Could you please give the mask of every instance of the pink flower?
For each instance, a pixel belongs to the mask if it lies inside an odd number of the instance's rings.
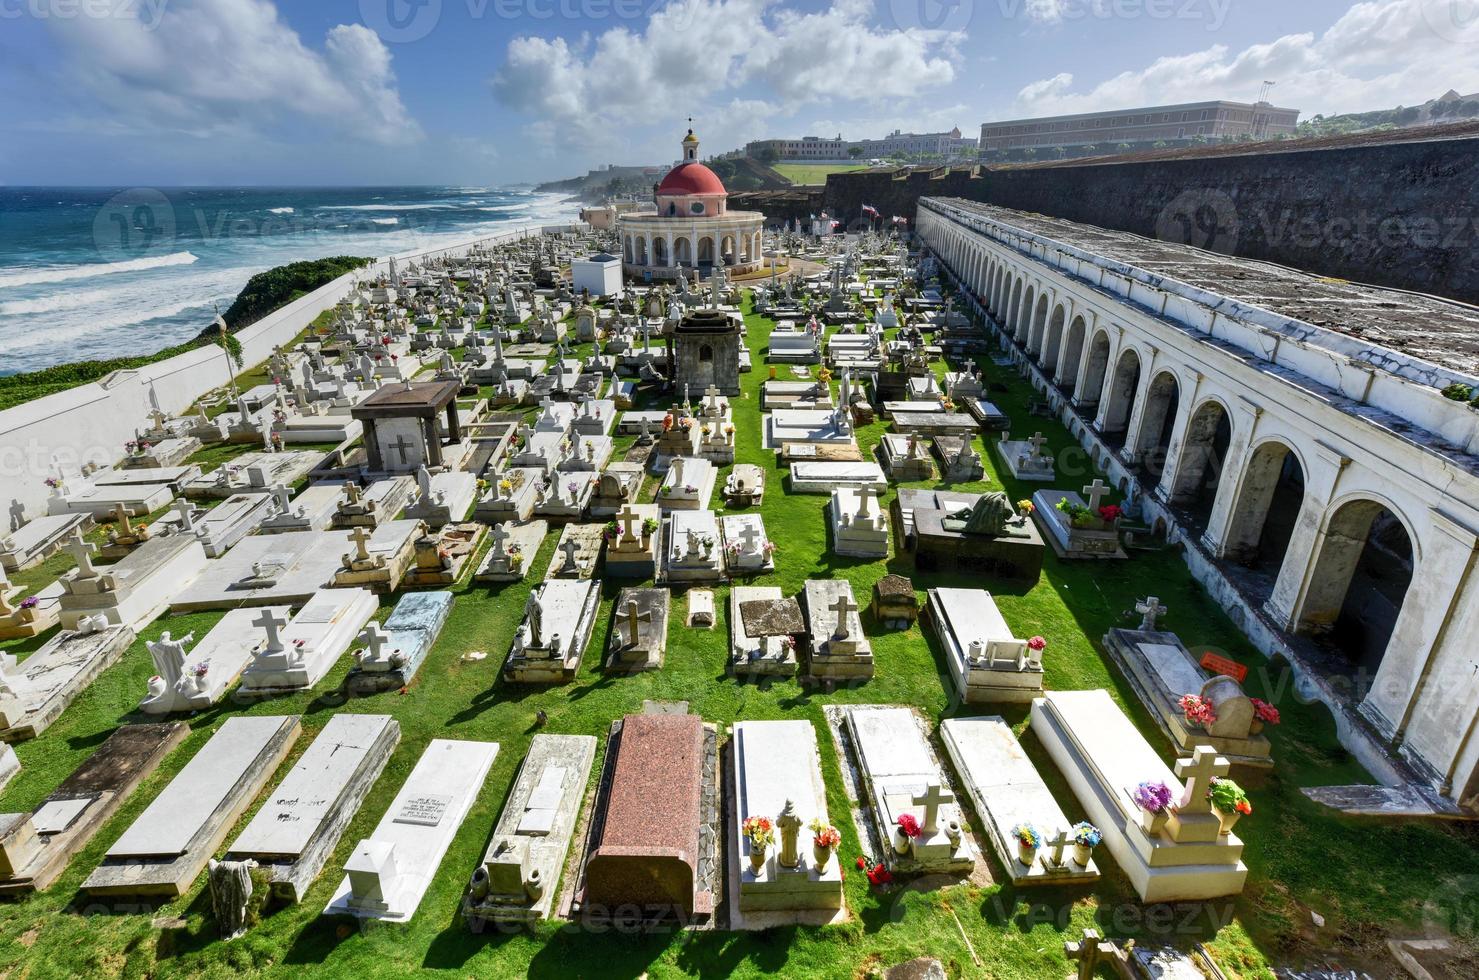
[[[1028,648],[1036,652],[1040,652],[1045,649],[1046,643],[1045,639],[1039,635],[1035,635],[1027,641]]]

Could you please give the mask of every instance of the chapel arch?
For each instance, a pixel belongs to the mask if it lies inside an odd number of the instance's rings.
[[[1224,549],[1226,556],[1256,573],[1267,592],[1271,591],[1274,579],[1283,563],[1303,503],[1306,471],[1297,453],[1287,444],[1278,440],[1270,440],[1260,444],[1250,452],[1243,473],[1238,498],[1235,502]]]
[[[1134,348],[1126,348],[1120,355],[1108,383],[1103,431],[1106,436],[1124,435],[1133,412],[1141,373],[1141,360]]]

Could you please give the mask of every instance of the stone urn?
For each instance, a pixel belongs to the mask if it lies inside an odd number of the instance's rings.
[[[913,841],[906,832],[900,827],[896,827],[893,833],[892,842],[894,849],[900,855],[908,855],[912,849]]]
[[[1170,814],[1169,809],[1154,812],[1142,809],[1140,813],[1141,827],[1152,837],[1156,837],[1163,831],[1169,819]]]
[[[1030,867],[1036,859],[1038,848],[1034,845],[1018,839],[1017,841],[1018,861],[1025,866]]]
[[[764,868],[768,857],[768,848],[763,845],[758,845],[752,842],[750,846],[749,858],[752,873],[758,877]]]
[[[1244,815],[1236,810],[1228,812],[1222,810],[1214,805],[1212,812],[1217,816],[1221,823],[1220,830],[1220,835],[1225,836],[1229,835],[1235,825],[1241,818]]]
[[[1073,861],[1082,868],[1087,868],[1092,858],[1093,847],[1079,843],[1075,843],[1073,847]]]
[[[832,853],[831,847],[814,843],[813,848],[813,855],[817,871],[820,873],[824,871],[831,859]]]

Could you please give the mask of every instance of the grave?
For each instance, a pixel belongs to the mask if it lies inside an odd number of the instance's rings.
[[[94,527],[92,514],[69,514],[43,516],[21,523],[7,534],[0,535],[0,567],[9,572],[23,571],[43,562],[75,537],[84,535]],[[12,515],[17,519],[21,518],[18,513]]]
[[[358,842],[346,863],[344,877],[324,911],[324,915],[343,915],[394,922],[408,922],[416,912],[457,832],[479,794],[499,750],[498,743],[432,739],[371,836]]]
[[[399,690],[409,685],[430,652],[450,614],[454,598],[452,592],[432,591],[403,595],[382,626],[370,622],[356,639],[366,645],[355,652],[356,664],[346,679],[345,688],[351,694],[366,695],[388,690]]]
[[[476,522],[446,524],[437,531],[428,531],[416,539],[414,562],[402,581],[402,588],[449,588],[462,580],[464,571],[482,543],[487,531],[486,525]]]
[[[410,473],[422,468],[434,469],[459,465],[469,449],[464,443],[456,400],[461,384],[458,380],[440,380],[426,383],[386,384],[351,409],[351,416],[364,425],[363,439],[370,471],[380,473]],[[439,430],[439,418],[445,415],[446,441]]]
[[[766,535],[763,519],[759,513],[729,514],[719,518],[726,570],[731,577],[766,573],[774,570],[774,546]]]
[[[912,482],[929,481],[935,479],[935,470],[924,444],[917,435],[884,434],[880,441],[877,451],[889,479],[894,482]]]
[[[534,513],[555,523],[561,524],[582,519],[599,478],[596,473],[589,471],[556,471],[541,485],[536,498]]]
[[[256,624],[266,631],[267,641],[255,654],[253,662],[242,674],[242,694],[261,695],[292,692],[313,687],[328,673],[378,606],[373,594],[363,588],[325,589],[315,594],[291,620],[271,609],[259,611]]]
[[[193,522],[195,534],[209,558],[219,558],[238,542],[253,532],[268,517],[274,506],[274,498],[268,494],[249,493],[233,495],[209,510]]]
[[[831,494],[836,488],[845,488],[853,492],[864,487],[880,492],[887,490],[888,481],[881,467],[871,462],[818,461],[795,461],[790,466],[789,489],[794,494]]]
[[[39,591],[24,597],[18,597],[12,593],[7,582],[0,582],[0,640],[39,636],[58,624],[60,616],[60,601],[65,592],[63,583],[59,581],[51,583]],[[0,572],[0,581],[5,578]]]
[[[657,495],[659,507],[665,512],[681,510],[692,511],[701,511],[709,508],[716,477],[715,466],[706,459],[690,457],[675,457],[671,461]]]
[[[661,668],[666,649],[670,599],[668,589],[627,587],[622,589],[615,600],[605,668],[607,673],[631,673]]]
[[[64,629],[75,630],[83,619],[100,617],[113,625],[125,625],[139,631],[164,612],[182,589],[191,585],[207,568],[208,560],[200,544],[190,535],[167,535],[151,538],[115,564],[100,568],[93,567],[91,557],[97,548],[77,537],[66,547],[79,564],[61,580],[64,592],[59,601],[59,620]]]
[[[912,580],[897,574],[887,574],[875,583],[872,592],[872,613],[875,621],[890,628],[899,630],[908,629],[919,616],[919,604]]]
[[[273,898],[290,903],[299,902],[322,870],[360,806],[384,768],[400,739],[399,722],[387,715],[335,714],[230,846],[222,861],[253,861],[264,874]]]
[[[796,442],[827,444],[855,445],[853,432],[843,403],[835,410],[813,409],[777,409],[764,417],[764,448],[779,450],[785,443]]]
[[[688,412],[686,408],[680,406],[663,415],[650,459],[651,470],[657,474],[665,474],[674,458],[698,458],[702,441],[699,424]]]
[[[1004,431],[1002,440],[993,442],[998,456],[1009,472],[1018,480],[1052,482],[1056,479],[1055,458],[1043,453],[1042,448],[1047,441],[1040,432],[1035,433],[1031,439],[1023,441],[1014,441],[1007,438]]]
[[[958,694],[965,703],[1024,703],[1032,701],[1043,690],[1042,650],[1032,650],[1027,641],[1014,637],[988,591],[976,589],[934,588],[927,592],[928,621],[943,650]]]
[[[833,490],[828,515],[831,532],[832,552],[837,555],[865,558],[887,558],[890,533],[888,516],[880,505],[881,492],[868,485],[855,489],[840,487]]]
[[[820,924],[842,919],[844,907],[842,867],[834,848],[819,848],[811,844],[812,831],[802,831],[814,823],[830,827],[815,731],[809,721],[778,720],[774,721],[739,721],[733,724],[730,746],[728,840],[731,902],[738,909],[740,922],[731,920],[731,928],[762,928],[788,922]],[[774,827],[776,846],[759,852],[741,831],[744,821],[753,817],[769,819]]]
[[[788,330],[777,328],[769,334],[766,360],[773,363],[814,364],[821,362],[821,354],[819,336],[809,330]]]
[[[365,587],[383,595],[395,591],[414,560],[416,541],[425,533],[427,525],[420,520],[407,519],[390,522],[371,531],[366,527],[355,527],[347,536],[348,550],[341,552],[338,570],[333,572],[332,583],[335,587]]]
[[[644,477],[642,464],[624,460],[611,462],[601,473],[588,507],[591,516],[613,516],[630,504],[635,504],[638,499]]]
[[[526,523],[505,522],[495,525],[489,535],[491,546],[474,575],[474,580],[482,582],[503,582],[520,581],[526,576],[528,569],[539,549],[548,530],[548,524],[541,519]]]
[[[1010,417],[993,402],[981,397],[956,398],[957,404],[962,404],[986,432],[1005,431],[1009,429],[1011,422]]]
[[[182,434],[161,439],[155,442],[144,442],[140,444],[138,450],[124,458],[120,465],[126,468],[164,468],[177,466],[200,450],[202,446],[201,440],[190,434]]]
[[[101,470],[92,474],[88,479],[93,485],[100,488],[161,486],[170,490],[171,494],[179,494],[186,484],[200,477],[202,473],[200,466],[192,464],[184,466],[136,467],[117,470]]]
[[[764,486],[764,474],[760,467],[753,464],[741,463],[734,466],[725,483],[723,493],[726,505],[730,507],[741,507],[758,506],[763,502]]]
[[[1045,547],[1033,523],[1021,517],[1003,492],[974,495],[902,489],[895,506],[903,518],[906,541],[911,532],[917,568],[925,571],[959,569],[987,572],[1005,577],[1036,581],[1040,575]]]
[[[2,790],[21,769],[21,764],[13,748],[7,743],[0,746],[0,790]],[[0,861],[4,858],[3,849],[0,849]]]
[[[594,736],[535,734],[505,804],[482,862],[473,874],[462,915],[474,930],[483,922],[528,923],[551,919],[566,858],[574,836],[598,742]]]
[[[489,481],[490,485],[487,491],[477,503],[474,513],[475,519],[490,524],[528,521],[533,513],[540,486],[546,476],[542,469],[519,467],[509,467]]]
[[[686,714],[630,715],[613,723],[588,839],[588,850],[574,908],[584,920],[601,920],[631,908],[641,908],[645,922],[668,913],[687,926],[712,916],[719,860],[714,834],[717,818],[712,801],[716,798],[714,737],[698,716]],[[654,819],[654,804],[662,801],[662,819]]]
[[[298,717],[256,717],[230,716],[109,849],[100,864],[81,887],[90,895],[157,895],[172,898],[186,893],[236,822],[267,783],[300,734]]]
[[[793,381],[767,380],[762,384],[761,395],[761,411],[771,411],[778,408],[814,409],[832,407],[830,388],[820,382],[811,380]]]
[[[1122,559],[1128,557],[1120,544],[1118,529],[1114,521],[1106,521],[1099,516],[1101,499],[1111,490],[1097,479],[1082,489],[1089,497],[1088,504],[1077,493],[1042,488],[1033,494],[1034,518],[1060,558],[1071,559]]]
[[[611,435],[615,423],[617,412],[615,402],[610,400],[588,400],[581,403],[575,413],[571,424],[575,431],[582,435],[607,437]]]
[[[577,432],[570,436],[570,451],[558,465],[558,469],[563,473],[587,472],[593,475],[599,474],[611,459],[614,444],[611,437],[600,435],[583,435]]]
[[[604,525],[594,524],[567,524],[562,531],[557,545],[546,572],[546,579],[558,578],[591,579],[600,565],[606,530]]]
[[[685,622],[686,627],[697,629],[712,629],[715,624],[715,617],[714,594],[710,589],[690,589],[687,593],[687,601],[688,611]]]
[[[981,455],[975,450],[973,439],[968,436],[940,435],[933,438],[933,448],[940,461],[944,481],[951,484],[960,483],[981,482],[987,480]]]
[[[782,590],[776,587],[744,586],[735,585],[730,590],[728,616],[731,634],[730,647],[730,670],[739,676],[791,676],[797,672],[797,653],[793,631],[798,633],[805,627],[796,612],[795,600],[784,600]],[[754,615],[746,617],[743,607],[752,603],[765,605],[752,607]]]
[[[720,581],[724,579],[722,549],[719,542],[720,531],[714,513],[707,510],[679,510],[671,512],[663,522],[662,532],[665,536],[663,558],[659,574],[660,582],[709,582]]]
[[[1241,859],[1243,844],[1235,834],[1221,832],[1221,822],[1205,797],[1211,778],[1226,775],[1230,765],[1208,747],[1199,747],[1193,758],[1179,760],[1174,774],[1104,690],[1050,691],[1032,702],[1030,726],[1067,781],[1090,821],[1103,832],[1105,845],[1144,903],[1198,901],[1240,894],[1248,871]],[[1171,814],[1155,819],[1135,803],[1134,792],[1141,783],[1163,783],[1172,790]],[[1178,775],[1188,776],[1184,785]]]
[[[48,512],[51,516],[74,514],[88,515],[95,520],[105,519],[117,508],[121,508],[132,517],[142,517],[165,507],[175,498],[169,487],[155,484],[96,486],[89,480],[75,479],[54,488],[47,502]]]
[[[917,436],[954,436],[964,439],[971,439],[980,429],[978,422],[969,414],[941,410],[935,402],[909,402],[910,409],[896,410],[892,413],[893,428],[898,433]],[[929,410],[920,410],[914,406],[929,406]]]
[[[864,633],[860,613],[850,582],[844,579],[807,579],[803,592],[810,642],[807,675],[826,680],[870,679],[874,674],[874,660],[870,642]]]
[[[344,487],[353,486],[358,490],[357,484],[337,482],[313,483],[292,497],[286,487],[278,486],[272,490],[275,510],[258,528],[258,534],[266,535],[298,531],[323,531],[330,527],[339,511],[340,502],[344,499]]]
[[[573,679],[578,670],[593,629],[600,602],[599,588],[589,579],[548,579],[533,590],[526,603],[524,620],[516,631],[503,670],[504,680],[521,683],[564,683]]]
[[[976,852],[964,830],[962,816],[941,766],[927,738],[925,724],[914,709],[898,707],[852,706],[841,709],[867,806],[859,809],[859,815],[867,824],[861,839],[876,842],[876,848],[865,844],[863,848],[881,857],[890,873],[968,874],[975,868]],[[898,821],[905,815],[911,816],[918,830],[917,836],[908,835]]]
[[[1072,821],[1065,815],[1003,718],[996,716],[948,718],[940,723],[940,737],[979,819],[983,835],[990,843],[1013,885],[1090,883],[1099,879],[1100,873],[1091,853],[1082,864],[1071,840]],[[1045,845],[1033,854],[1030,864],[1021,860],[1025,855],[1013,834],[1013,828],[1026,823],[1041,833]]]
[[[328,454],[320,451],[305,451],[255,452],[245,453],[222,465],[212,473],[208,473],[186,484],[182,495],[192,499],[225,499],[238,493],[269,493],[276,485],[293,486],[308,477],[328,459]]]
[[[353,483],[345,484],[333,523],[335,528],[350,528],[358,526],[376,527],[397,517],[409,501],[415,489],[415,481],[408,475],[375,480],[363,489]]]
[[[145,643],[158,673],[148,681],[148,694],[139,706],[143,713],[152,715],[203,710],[218,702],[239,678],[257,651],[264,649],[276,638],[276,624],[268,630],[267,621],[287,623],[288,606],[271,606],[261,610],[241,609],[228,611],[199,642],[195,642],[193,633],[177,638],[167,629],[158,640]]]
[[[1178,752],[1191,753],[1198,745],[1209,745],[1235,765],[1266,769],[1272,767],[1271,748],[1251,699],[1244,693],[1238,679],[1222,674],[1208,674],[1175,633],[1152,629],[1111,629],[1103,638],[1103,645]],[[1212,708],[1216,718],[1210,725],[1189,720],[1179,702],[1184,695],[1197,695]],[[1140,607],[1153,606],[1155,612],[1147,614],[1153,628],[1156,615],[1164,610],[1154,596]]]
[[[405,508],[405,519],[422,521],[435,529],[465,519],[477,498],[477,479],[473,474],[461,471],[441,472],[432,477],[424,467],[417,470],[418,494],[412,503]]]
[[[13,743],[35,738],[55,721],[61,714],[100,674],[124,655],[135,637],[135,630],[129,625],[111,625],[99,617],[86,617],[72,629],[66,629],[54,635],[17,665],[15,654],[0,652],[0,740]]]
[[[46,889],[67,869],[68,862],[87,845],[140,785],[189,734],[189,726],[182,722],[128,725],[118,728],[30,814],[0,814],[0,895],[21,895]]]

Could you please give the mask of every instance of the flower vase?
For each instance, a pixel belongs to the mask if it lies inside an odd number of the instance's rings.
[[[1255,717],[1250,726],[1250,735],[1258,735],[1264,730],[1265,722]]]
[[[1018,861],[1025,866],[1031,867],[1036,859],[1038,849],[1034,845],[1020,841],[1018,841]]]
[[[1169,820],[1169,810],[1163,810],[1159,812],[1153,812],[1142,809],[1140,813],[1142,829],[1152,837],[1158,836],[1163,830]]]
[[[750,850],[749,854],[751,869],[754,875],[758,877],[765,865],[768,856],[766,847],[758,845],[752,844]]]
[[[1219,819],[1221,823],[1220,830],[1220,835],[1225,836],[1230,834],[1234,826],[1241,818],[1242,814],[1235,810],[1231,812],[1225,812],[1215,806],[1212,808],[1214,813]]]
[[[1076,843],[1073,848],[1073,861],[1082,868],[1087,868],[1092,858],[1092,847],[1082,844]]]
[[[896,828],[893,835],[893,845],[896,852],[901,855],[907,855],[912,850],[912,839],[900,828]]]
[[[832,848],[813,844],[813,854],[817,871],[820,873],[824,871],[831,860],[832,852]]]

